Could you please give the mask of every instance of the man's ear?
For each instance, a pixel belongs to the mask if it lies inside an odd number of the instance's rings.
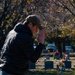
[[[32,26],[34,25],[30,22],[29,25]]]

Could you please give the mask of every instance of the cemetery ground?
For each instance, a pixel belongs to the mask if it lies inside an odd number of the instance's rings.
[[[36,69],[30,69],[29,73],[26,75],[61,75],[60,72],[61,71],[58,71],[56,67],[57,63],[62,59],[58,60],[53,58],[53,56],[49,57],[51,58],[46,57],[50,54],[47,55],[47,54],[39,58],[37,62],[36,63]],[[64,75],[75,75],[75,53],[70,53],[70,60],[67,61],[71,61],[71,68],[67,69],[64,71]],[[45,70],[44,62],[46,61],[53,61],[54,63],[53,64],[53,68]]]
[[[61,75],[59,71],[55,70],[51,70],[43,71],[45,70],[42,70],[38,71],[29,71],[29,73],[25,75]],[[65,70],[64,75],[75,75],[75,71],[73,70],[71,71],[66,71]]]

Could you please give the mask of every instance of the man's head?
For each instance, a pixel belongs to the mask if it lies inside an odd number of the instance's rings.
[[[39,18],[35,15],[30,15],[26,17],[25,22],[26,23],[28,23],[26,24],[32,23],[33,27],[34,26],[36,25],[40,31],[41,29],[42,31],[43,27],[41,25]]]
[[[44,44],[45,36],[45,31],[41,25],[40,22],[39,18],[35,15],[31,15],[27,16],[23,24],[28,26],[30,29],[34,37],[34,35],[38,32],[38,28],[40,30],[38,34],[38,37],[37,38],[39,43],[40,43]]]

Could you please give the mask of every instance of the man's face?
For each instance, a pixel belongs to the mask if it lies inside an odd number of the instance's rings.
[[[39,29],[38,28],[36,25],[34,26],[33,27],[33,34],[37,33]]]

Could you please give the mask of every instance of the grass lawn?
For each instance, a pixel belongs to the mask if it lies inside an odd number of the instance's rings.
[[[26,75],[61,75],[59,71],[54,70],[54,71],[49,70],[47,71],[28,71],[30,72]],[[65,70],[64,75],[75,75],[75,70],[71,70],[73,71],[66,71]]]

